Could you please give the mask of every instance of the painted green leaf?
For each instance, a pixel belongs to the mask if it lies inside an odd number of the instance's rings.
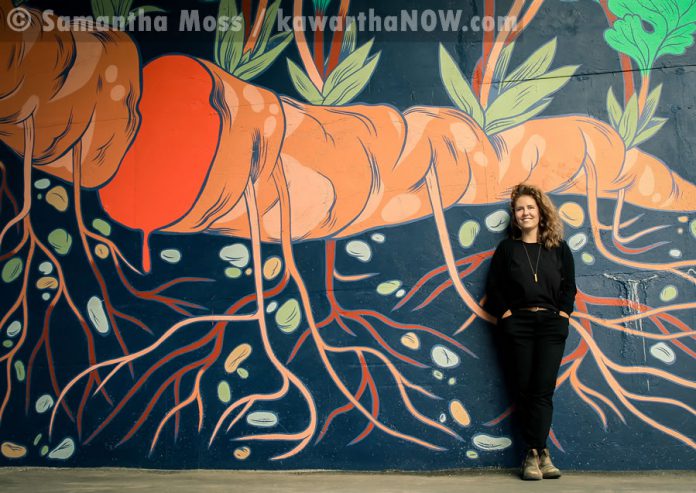
[[[275,320],[280,330],[287,334],[294,332],[299,327],[302,317],[302,313],[298,301],[294,298],[285,302],[278,310],[275,316]]]
[[[639,17],[634,15],[629,15],[615,21],[613,27],[605,31],[604,36],[605,40],[611,48],[632,58],[637,64],[642,73],[646,75],[654,59],[654,53],[651,52],[650,45],[642,41],[638,45],[634,36],[636,31],[643,32],[641,22]]]
[[[553,39],[538,49],[513,71],[506,77],[501,86],[501,92],[506,90],[520,82],[538,78],[542,76],[549,70],[555,54],[557,45],[557,37]]]
[[[252,58],[249,62],[241,64],[234,74],[236,76],[243,80],[249,80],[259,75],[271,65],[293,39],[293,32],[288,32],[275,35],[271,38],[270,44],[274,46],[266,52],[256,58]]]
[[[316,12],[320,12],[325,13],[328,7],[328,6],[331,2],[331,0],[312,0],[313,5]]]
[[[498,82],[502,85],[505,81],[508,67],[515,45],[515,41],[513,41],[503,47],[501,51],[497,62],[494,69],[493,80],[494,82]]]
[[[319,91],[314,85],[306,74],[293,62],[289,59],[287,59],[288,67],[291,79],[295,88],[302,97],[312,104],[319,105],[323,103],[323,97]]]
[[[323,94],[327,95],[333,91],[333,89],[349,76],[363,68],[366,65],[369,53],[375,39],[371,39],[349,55],[335,68],[327,78],[323,90]]]
[[[636,146],[650,138],[656,134],[668,120],[667,118],[654,117],[637,136],[633,139],[632,146]]]
[[[159,12],[165,12],[167,11],[159,7],[151,5],[147,5],[143,6],[137,7],[129,11],[137,15],[140,12],[144,14],[148,13]]]
[[[220,0],[218,11],[218,19],[225,17],[230,19],[237,18],[239,22],[225,30],[216,29],[214,57],[216,64],[231,73],[236,69],[240,62],[242,54],[244,39],[244,21],[243,17],[238,17],[238,13],[236,5],[236,0]]]
[[[377,54],[371,58],[365,66],[347,77],[326,94],[323,105],[342,105],[351,102],[364,88],[370,80],[379,60],[380,53]]]
[[[96,16],[104,16],[113,17],[116,13],[114,6],[111,1],[107,0],[91,0],[92,13]]]
[[[248,56],[249,52],[242,54],[244,42],[243,43],[244,23],[243,18],[239,17],[240,21],[238,26],[230,28],[224,31],[216,30],[215,57],[216,64],[217,64],[228,72],[233,73],[244,60],[244,56]]]
[[[277,17],[278,9],[280,4],[280,0],[277,0],[266,9],[257,42],[251,56],[252,59],[259,55],[264,53],[267,45]],[[292,33],[282,33],[284,34],[288,34],[292,35]]]
[[[19,277],[22,272],[23,268],[23,260],[18,257],[13,257],[3,266],[1,275],[3,282],[9,283],[13,281]]]
[[[536,111],[544,100],[562,88],[570,79],[579,66],[575,65],[561,67],[546,73],[543,78],[533,80],[523,81],[508,89],[494,100],[486,110],[486,128],[493,127],[498,120],[515,118],[522,115],[537,114],[541,111]]]
[[[483,128],[485,120],[483,110],[469,83],[454,60],[442,44],[440,44],[439,53],[441,78],[449,97],[458,108],[469,115]]]
[[[346,29],[342,43],[340,55],[340,60],[344,60],[347,56],[355,51],[357,44],[357,32],[356,34],[357,26],[357,22],[351,22],[347,24]]]
[[[497,95],[503,92],[503,87],[506,81],[505,80],[510,59],[516,43],[513,41],[502,48],[498,60],[495,65],[492,84],[491,92],[489,97],[489,101],[494,100]]]
[[[119,16],[127,16],[129,12],[130,12],[132,8],[133,0],[112,0],[116,10],[116,14]]]
[[[642,133],[642,131],[654,117],[661,94],[662,84],[659,84],[656,88],[651,91],[646,99],[645,105],[638,120],[636,134]]]
[[[528,111],[521,114],[502,118],[493,121],[489,121],[484,128],[485,133],[490,136],[521,124],[531,119],[545,110],[552,101],[552,98],[545,98],[539,102]]]
[[[618,18],[612,28],[605,31],[605,39],[612,48],[629,56],[635,60],[643,75],[647,74],[657,58],[663,55],[682,55],[685,49],[693,44],[693,36],[696,29],[696,3],[692,0],[609,0],[608,7]]]
[[[633,94],[626,105],[625,110],[619,123],[618,131],[628,148],[636,134],[638,118],[638,106],[636,94]]]
[[[618,129],[619,122],[623,114],[622,108],[620,104],[616,98],[611,87],[610,87],[607,94],[607,107],[610,123],[614,129]]]
[[[66,255],[69,253],[72,243],[72,238],[70,234],[63,229],[58,228],[52,231],[48,236],[48,240],[51,245],[58,254],[62,255]]]
[[[696,21],[694,3],[692,3],[689,20],[692,23],[688,24],[682,25],[670,32],[666,40],[661,44],[660,49],[655,57],[656,59],[664,55],[681,55],[685,53],[686,49],[694,44],[694,33],[696,30],[696,25],[692,22]]]

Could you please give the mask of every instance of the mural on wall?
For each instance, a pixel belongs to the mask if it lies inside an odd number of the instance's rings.
[[[524,180],[552,193],[566,224],[567,240],[576,257],[579,291],[566,352],[558,379],[557,417],[551,439],[568,466],[627,467],[614,457],[588,463],[583,454],[598,453],[579,437],[608,440],[629,457],[632,436],[683,450],[674,468],[694,467],[694,332],[696,261],[688,256],[696,240],[696,191],[691,154],[675,164],[641,149],[662,136],[668,119],[658,111],[664,91],[657,60],[691,53],[696,22],[696,0],[585,1],[595,16],[605,16],[604,42],[614,52],[621,82],[600,94],[609,121],[585,114],[554,115],[548,108],[558,100],[574,100],[566,89],[583,64],[559,65],[559,39],[550,37],[530,51],[519,40],[544,8],[561,8],[549,0],[481,1],[480,15],[516,17],[516,25],[483,32],[480,57],[469,75],[454,45],[430,43],[439,71],[431,75],[451,100],[450,106],[371,104],[359,102],[372,83],[383,77],[384,48],[357,28],[278,31],[280,13],[346,20],[356,8],[351,0],[202,2],[235,28],[208,33],[208,56],[166,49],[145,58],[132,33],[113,27],[92,30],[74,22],[63,29],[41,29],[47,19],[59,26],[61,20],[44,5],[0,0],[2,18],[27,15],[23,30],[1,26],[0,137],[2,144],[0,267],[2,273],[0,435],[3,464],[264,468],[338,467],[427,469],[517,463],[508,405],[493,345],[491,318],[481,307],[487,263],[507,227],[509,188]],[[173,14],[157,6],[92,0],[92,16]],[[271,70],[284,73],[288,83],[255,83]],[[396,444],[405,457],[388,460]],[[578,429],[578,419],[594,431]]]

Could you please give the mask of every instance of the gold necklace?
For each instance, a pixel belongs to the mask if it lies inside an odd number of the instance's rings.
[[[528,252],[524,241],[522,241],[523,247],[527,256],[530,267],[531,268],[534,276],[535,283],[538,283],[538,275],[537,277],[538,269],[538,265],[540,256],[541,246],[539,246],[537,258],[536,263],[536,268],[533,268],[532,265],[531,259]]]

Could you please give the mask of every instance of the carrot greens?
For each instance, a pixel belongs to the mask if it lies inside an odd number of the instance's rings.
[[[610,0],[607,7],[617,18],[612,27],[605,31],[604,38],[611,48],[633,59],[637,65],[641,75],[641,87],[640,94],[631,96],[623,109],[610,87],[607,96],[607,107],[610,123],[622,137],[626,148],[631,148],[645,141],[656,134],[668,119],[654,116],[660,99],[661,85],[649,92],[650,73],[657,59],[665,55],[680,55],[693,44],[696,27],[696,0]]]
[[[514,40],[504,47],[495,66],[493,86],[487,108],[483,108],[457,63],[444,46],[440,45],[439,55],[441,79],[450,98],[457,107],[472,117],[484,130],[489,136],[521,124],[542,112],[552,102],[552,96],[568,82],[579,66],[569,65],[549,70],[556,51],[556,39],[554,38],[536,51],[513,71],[507,74],[509,62],[515,45]]]
[[[262,11],[263,17],[258,16],[260,24],[250,31],[259,34],[250,44],[245,38],[245,25],[252,19],[246,19],[237,9],[236,0],[221,0],[218,9],[218,27],[216,31],[214,57],[215,63],[226,71],[243,80],[251,80],[267,69],[277,58],[292,40],[292,32],[285,32],[272,35],[273,27],[276,21],[280,0],[276,1]],[[222,30],[219,26],[226,26]]]

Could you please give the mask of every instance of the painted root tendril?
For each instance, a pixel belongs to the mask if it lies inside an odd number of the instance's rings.
[[[0,322],[2,328],[18,313],[23,330],[16,344],[0,358],[5,367],[5,390],[0,410],[1,419],[13,392],[10,369],[37,324],[29,319],[28,293],[31,267],[42,257],[55,267],[56,285],[27,365],[25,409],[32,398],[31,383],[40,353],[45,354],[52,390],[57,397],[48,429],[52,433],[62,413],[74,422],[83,443],[91,442],[146,391],[150,397],[118,444],[129,441],[172,395],[174,404],[161,415],[149,448],[153,451],[169,424],[178,437],[183,413],[192,407],[197,413],[197,431],[204,430],[204,379],[214,376],[228,335],[245,322],[257,325],[263,351],[279,378],[277,389],[237,397],[218,415],[207,443],[230,431],[256,407],[298,394],[306,408],[306,420],[293,431],[240,436],[237,440],[290,442],[292,448],[272,458],[290,458],[326,436],[338,416],[351,411],[366,423],[352,443],[365,439],[374,430],[435,451],[444,447],[386,425],[379,415],[386,405],[370,363],[383,365],[410,418],[457,440],[458,433],[419,410],[412,397],[441,398],[407,378],[399,365],[423,369],[428,365],[390,345],[384,332],[409,331],[476,357],[458,338],[477,320],[494,321],[462,281],[486,264],[492,249],[456,259],[445,211],[456,206],[495,204],[506,200],[509,188],[524,179],[551,193],[585,195],[593,244],[608,261],[632,269],[664,271],[693,286],[696,261],[644,262],[638,256],[663,246],[658,242],[642,247],[627,246],[663,229],[663,225],[624,235],[637,219],[621,220],[623,205],[674,212],[696,210],[696,186],[673,173],[663,162],[631,145],[629,136],[596,119],[576,115],[525,120],[498,131],[482,128],[480,118],[493,113],[496,93],[490,91],[492,78],[515,35],[505,31],[486,42],[472,90],[458,93],[463,99],[474,97],[480,111],[416,106],[402,113],[387,105],[326,106],[330,73],[340,65],[339,49],[330,48],[327,74],[316,52],[313,58],[303,37],[296,38],[310,81],[323,99],[315,104],[305,104],[254,85],[229,73],[252,64],[255,42],[248,29],[245,53],[229,71],[206,60],[182,55],[165,55],[141,67],[136,47],[127,35],[116,30],[101,33],[97,44],[92,32],[39,32],[39,13],[29,8],[33,22],[28,32],[44,39],[17,64],[18,74],[47,58],[58,60],[55,76],[73,72],[75,61],[85,56],[95,63],[92,76],[62,79],[57,92],[50,77],[32,82],[33,106],[20,83],[15,91],[0,87],[12,126],[0,127],[3,142],[22,157],[23,197],[21,210],[7,185],[7,169],[3,163],[0,191],[12,208],[12,219],[0,230],[0,249],[19,236],[15,245],[0,257],[0,262],[23,257],[19,294]],[[656,307],[580,292],[571,324],[581,341],[564,359],[558,386],[567,383],[608,427],[607,408],[625,422],[620,405],[649,426],[695,449],[694,439],[650,416],[645,407],[656,403],[694,415],[694,409],[678,399],[634,393],[619,375],[644,374],[693,390],[695,383],[683,377],[647,366],[623,366],[608,357],[594,339],[593,331],[606,329],[644,339],[666,341],[693,359],[694,329],[672,312],[696,309],[695,302]],[[423,276],[394,307],[422,310],[452,286],[470,314],[452,334],[423,325],[401,323],[374,310],[346,308],[337,298],[335,284],[363,280],[370,274],[342,275],[335,269],[337,241],[366,232],[432,217],[444,264]],[[182,277],[149,289],[138,289],[130,276],[142,275],[107,236],[89,230],[83,218],[82,189],[96,189],[105,212],[120,225],[143,233],[142,272],[151,271],[149,236],[154,232],[185,234],[204,232],[248,239],[252,246],[254,293],[236,300],[222,315],[195,315],[203,306],[162,293],[181,284],[211,282],[206,278]],[[98,358],[98,342],[69,288],[70,273],[32,224],[32,176],[34,168],[73,184],[72,205],[81,248],[99,292],[118,356]],[[64,384],[56,372],[56,357],[51,342],[51,318],[60,302],[67,306],[86,340],[87,367]],[[284,362],[272,343],[266,320],[266,301],[292,285],[298,292],[307,325]],[[325,241],[325,291],[331,311],[317,322],[310,295],[294,259],[293,243],[304,240]],[[300,353],[311,349],[345,403],[323,418],[311,392],[292,367]],[[118,308],[107,279],[115,275],[133,298],[158,303],[181,318],[159,335],[140,319]],[[264,286],[261,244],[280,243],[285,270],[273,287]],[[103,421],[83,439],[85,414],[93,397],[109,409]],[[605,395],[579,373],[588,358],[596,364],[612,395]],[[338,365],[347,358],[360,366],[360,382],[351,388]],[[631,310],[634,314],[606,320],[593,314],[597,307]],[[617,202],[610,224],[600,222],[599,202],[606,199]],[[97,244],[104,247],[114,266],[107,272],[91,253]],[[367,338],[369,344],[332,343],[332,327],[342,336]],[[522,16],[521,26],[527,26],[543,2],[534,0]],[[636,112],[649,106],[648,79],[644,79]],[[135,351],[126,327],[149,339]],[[151,145],[159,134],[175,136],[165,149]],[[630,329],[628,323],[640,320],[659,332]],[[19,50],[25,39],[9,32],[9,42]],[[439,284],[423,298],[419,294],[437,277]],[[46,122],[60,120],[71,123],[66,131]],[[509,409],[487,423],[492,426],[509,415]],[[515,1],[511,13],[521,14],[524,2]],[[131,381],[124,387],[123,367],[129,368]],[[163,379],[152,393],[149,387],[156,378]],[[0,0],[0,13],[7,11],[7,0]],[[190,153],[191,138],[200,144]],[[171,343],[189,337],[170,351]],[[111,115],[107,121],[90,115]],[[242,7],[249,19],[250,3]]]

